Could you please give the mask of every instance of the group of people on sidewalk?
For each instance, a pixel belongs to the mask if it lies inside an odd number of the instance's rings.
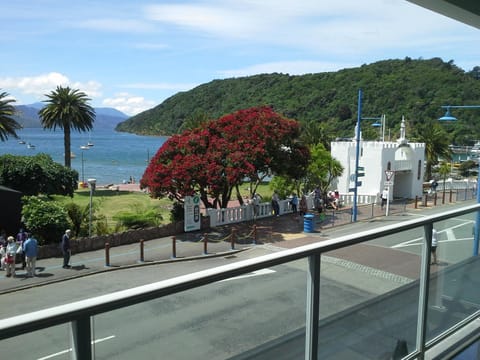
[[[7,239],[0,239],[0,268],[6,271],[6,277],[16,277],[16,259],[18,255],[21,259],[22,265],[22,270],[26,270],[26,276],[31,277],[35,276],[36,262],[38,251],[38,242],[32,235],[21,228],[16,237],[8,236]]]
[[[38,241],[33,237],[32,233],[28,232],[21,228],[16,236],[17,237],[9,236],[5,239],[5,235],[0,236],[0,269],[6,271],[6,277],[16,277],[16,273],[17,257],[20,257],[22,265],[21,269],[26,271],[25,277],[32,277],[37,276],[36,271],[36,262],[38,254]],[[69,264],[71,255],[70,244],[71,229],[67,229],[63,235],[61,241],[61,248],[63,256],[63,268],[72,268]]]

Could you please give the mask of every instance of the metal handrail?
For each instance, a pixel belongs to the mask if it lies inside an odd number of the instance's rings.
[[[8,338],[69,322],[73,322],[102,313],[188,290],[261,269],[319,255],[324,253],[415,228],[480,210],[480,204],[474,204],[457,209],[385,226],[311,244],[229,264],[137,287],[45,309],[0,320],[0,340]]]

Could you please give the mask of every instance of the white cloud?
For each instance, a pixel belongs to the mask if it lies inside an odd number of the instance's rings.
[[[105,31],[113,32],[142,33],[150,32],[154,30],[153,26],[147,22],[139,20],[119,19],[103,18],[101,19],[91,19],[83,21],[78,22],[73,25],[82,28]]]
[[[240,69],[224,70],[217,72],[223,77],[238,77],[266,73],[274,73],[274,72],[293,75],[299,75],[312,73],[336,71],[340,69],[355,67],[359,64],[335,63],[317,61],[286,61],[284,62],[275,62],[259,64],[254,65]]]
[[[248,40],[250,44],[258,43],[270,46],[280,45],[300,49],[306,49],[318,53],[349,55],[364,54],[383,48],[395,48],[399,49],[425,45],[426,37],[428,43],[441,42],[449,29],[465,29],[465,26],[451,20],[438,21],[440,15],[425,10],[420,12],[418,7],[405,1],[379,0],[366,3],[356,0],[327,1],[305,0],[295,2],[290,0],[267,0],[263,1],[245,0],[211,0],[211,1],[162,4],[146,6],[145,11],[147,18],[165,24],[173,25],[190,32],[195,36],[207,35],[216,39],[234,40]]]
[[[0,78],[0,88],[5,88],[17,90],[25,94],[29,94],[39,98],[42,97],[59,85],[66,85],[69,83],[69,79],[65,75],[55,72],[31,77],[16,77],[18,78],[10,77]]]
[[[155,101],[147,100],[143,97],[134,95],[127,93],[118,93],[112,98],[105,98],[102,103],[105,106],[114,108],[126,114],[130,115],[134,115],[149,109],[156,105]]]
[[[150,89],[159,90],[182,91],[187,91],[199,85],[195,83],[165,83],[159,82],[161,83],[139,83],[123,84],[119,86],[123,88],[138,89],[145,89],[152,90]]]
[[[68,86],[74,89],[78,89],[86,94],[91,98],[102,96],[101,90],[102,85],[96,81],[78,82],[72,82],[66,75],[56,72],[50,72],[50,73],[27,77],[10,77],[0,78],[0,88],[6,88],[13,92],[20,93],[33,96],[36,101],[41,100],[45,98],[45,95],[56,89],[57,86]]]

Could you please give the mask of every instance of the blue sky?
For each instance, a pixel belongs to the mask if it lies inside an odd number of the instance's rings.
[[[3,4],[0,13],[0,40],[1,48],[0,89],[7,92],[21,105],[43,100],[58,85],[67,85],[87,93],[96,107],[113,107],[132,115],[153,107],[180,91],[185,91],[212,80],[274,72],[300,74],[330,71],[360,66],[384,59],[423,58],[439,57],[446,61],[452,60],[466,71],[480,64],[478,47],[479,30],[473,28],[402,0],[202,0],[167,1],[121,0],[17,0]]]

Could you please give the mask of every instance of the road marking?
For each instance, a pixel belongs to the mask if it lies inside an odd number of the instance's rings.
[[[238,277],[228,278],[220,281],[218,282],[223,282],[245,278],[257,276],[260,276],[274,273],[276,272],[275,270],[267,269],[260,269],[262,270],[255,271],[248,274],[237,276]]]
[[[438,231],[439,235],[441,233],[446,233],[447,239],[448,240],[440,240],[437,242],[441,243],[457,241],[462,240],[462,241],[467,240],[468,240],[468,238],[460,239],[456,239],[453,231],[454,229],[462,227],[472,223],[472,221],[463,221],[463,222],[457,225],[447,228],[448,229]],[[423,236],[410,240],[391,246],[391,248],[399,248],[411,246],[417,246],[422,245],[422,243],[424,239],[424,237]],[[469,239],[472,240],[472,238]]]
[[[36,360],[44,360],[53,358],[67,353],[72,352],[72,348],[68,348],[70,349],[65,350],[39,358]],[[92,344],[96,344],[105,341],[115,338],[115,335],[112,335],[101,339],[99,339],[92,341]]]

